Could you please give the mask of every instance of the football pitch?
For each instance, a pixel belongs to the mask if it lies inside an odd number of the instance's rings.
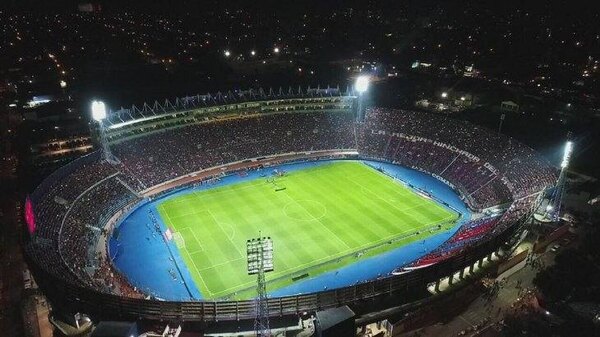
[[[272,178],[270,169],[264,170],[268,177],[193,192],[165,200],[157,206],[163,222],[175,232],[177,247],[197,287],[205,299],[245,299],[254,297],[256,277],[247,275],[246,256],[246,239],[269,235],[274,241],[274,271],[267,274],[268,290],[273,290],[293,283],[294,279],[312,277],[353,263],[437,233],[428,229],[442,225],[442,229],[448,229],[459,218],[459,214],[430,199],[421,196],[390,177],[361,162],[355,161],[336,161],[290,172],[280,177]]]

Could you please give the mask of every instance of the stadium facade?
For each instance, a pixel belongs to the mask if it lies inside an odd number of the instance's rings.
[[[140,202],[201,181],[251,168],[297,161],[339,158],[368,159],[396,164],[424,172],[452,187],[473,211],[483,216],[466,224],[434,251],[410,263],[396,266],[399,272],[351,286],[307,294],[268,298],[268,306],[271,317],[282,317],[347,305],[360,314],[392,306],[418,304],[422,297],[417,297],[431,284],[514,244],[543,191],[556,182],[556,171],[533,150],[511,138],[471,124],[437,115],[411,111],[377,108],[369,108],[363,120],[356,119],[356,95],[338,88],[316,89],[249,91],[194,96],[111,112],[105,122],[107,138],[118,163],[106,163],[99,152],[83,157],[58,170],[42,182],[30,197],[33,214],[28,221],[36,221],[25,249],[30,266],[39,284],[56,309],[85,313],[98,320],[123,320],[138,319],[185,322],[201,327],[220,322],[251,320],[255,318],[255,302],[251,300],[231,301],[165,301],[150,297],[136,289],[112,266],[106,255],[106,238],[113,234],[115,224]]]

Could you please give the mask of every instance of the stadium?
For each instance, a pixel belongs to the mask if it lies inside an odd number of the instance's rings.
[[[31,236],[25,250],[31,267],[53,306],[71,313],[84,313],[95,319],[173,321],[203,327],[256,319],[257,277],[249,272],[248,248],[255,238],[267,238],[272,244],[272,271],[265,273],[267,315],[274,320],[346,305],[362,314],[400,305],[416,305],[431,295],[427,286],[439,285],[439,280],[465,270],[513,246],[520,236],[523,225],[558,178],[555,169],[532,149],[502,134],[461,121],[429,113],[374,107],[363,110],[359,93],[332,87],[274,91],[252,90],[193,96],[110,112],[99,119],[98,136],[104,147],[61,168],[43,181],[26,201],[26,216]]]

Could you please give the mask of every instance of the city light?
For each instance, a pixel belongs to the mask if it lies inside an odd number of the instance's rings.
[[[567,141],[564,152],[563,159],[561,164],[561,168],[563,169],[567,167],[568,167],[569,161],[570,160],[573,149],[573,142],[571,141]]]
[[[59,82],[60,87],[63,88],[63,89],[67,87],[67,85],[66,81],[62,80]]]
[[[370,80],[368,76],[362,75],[360,76],[358,76],[355,83],[355,89],[360,95],[368,90]]]
[[[278,47],[275,47],[273,50],[274,53],[277,54],[281,51],[280,50]]]
[[[251,56],[255,56],[256,55],[256,51],[253,50],[250,52]]]
[[[93,101],[91,107],[92,112],[92,116],[95,121],[100,121],[106,118],[106,108],[104,102],[100,101]]]
[[[224,53],[225,57],[229,57],[231,54],[232,53],[228,50],[227,49]]]
[[[441,97],[443,98],[447,98],[448,97],[448,93],[446,92],[442,92]]]

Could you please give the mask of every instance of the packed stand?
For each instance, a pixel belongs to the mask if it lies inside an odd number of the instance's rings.
[[[462,226],[457,233],[456,232],[449,241],[451,243],[463,242],[471,240],[476,239],[489,232],[497,223],[500,217],[495,217],[487,218],[481,218],[470,222]]]
[[[106,235],[104,226],[113,214],[138,199],[116,176],[102,182],[81,196],[71,209],[65,220],[66,224],[59,235],[61,246],[60,254],[68,265],[82,281],[90,285],[100,288],[108,286],[105,282],[110,279],[110,274],[100,275],[100,278],[93,278],[94,270],[98,269],[102,258],[98,255],[96,245],[99,241],[100,235]]]
[[[398,110],[370,109],[364,122],[357,127],[352,113],[308,112],[281,113],[216,120],[164,130],[113,144],[112,149],[121,163],[113,165],[103,162],[99,152],[85,156],[55,172],[38,187],[31,197],[38,222],[36,232],[26,250],[55,275],[79,283],[83,281],[102,291],[116,292],[129,296],[140,296],[122,276],[111,269],[110,263],[90,247],[94,247],[108,217],[135,200],[135,192],[175,178],[207,168],[251,158],[294,152],[340,149],[358,149],[363,156],[391,161],[436,175],[452,183],[474,207],[481,209],[536,192],[553,181],[555,174],[532,150],[508,138],[474,126],[467,127],[455,121],[430,115]],[[530,196],[514,201],[502,218],[461,229],[457,235],[420,261],[419,265],[428,264],[448,257],[487,235],[492,235],[523,217],[534,199]],[[66,223],[61,234],[63,218]]]
[[[136,175],[148,187],[191,173],[204,169],[250,158],[293,152],[336,149],[352,149],[356,147],[354,137],[354,118],[352,114],[344,113],[311,112],[307,113],[286,113],[246,117],[214,121],[161,131],[141,137],[114,144],[113,151],[125,167]]]
[[[58,252],[59,241],[58,237],[63,218],[71,205],[80,194],[100,180],[116,173],[115,169],[109,165],[101,161],[98,152],[78,159],[78,160],[60,169],[47,178],[36,190],[31,197],[36,217],[36,230],[31,243],[27,248],[29,252],[57,275],[64,278],[68,278],[77,283],[77,278],[67,267],[63,262]]]
[[[358,151],[368,156],[390,160],[438,175],[454,184],[475,203],[471,207],[480,209],[498,204],[542,190],[556,181],[556,173],[547,162],[528,147],[508,137],[468,123],[432,114],[411,111],[374,108],[368,111],[364,122],[359,129]]]

